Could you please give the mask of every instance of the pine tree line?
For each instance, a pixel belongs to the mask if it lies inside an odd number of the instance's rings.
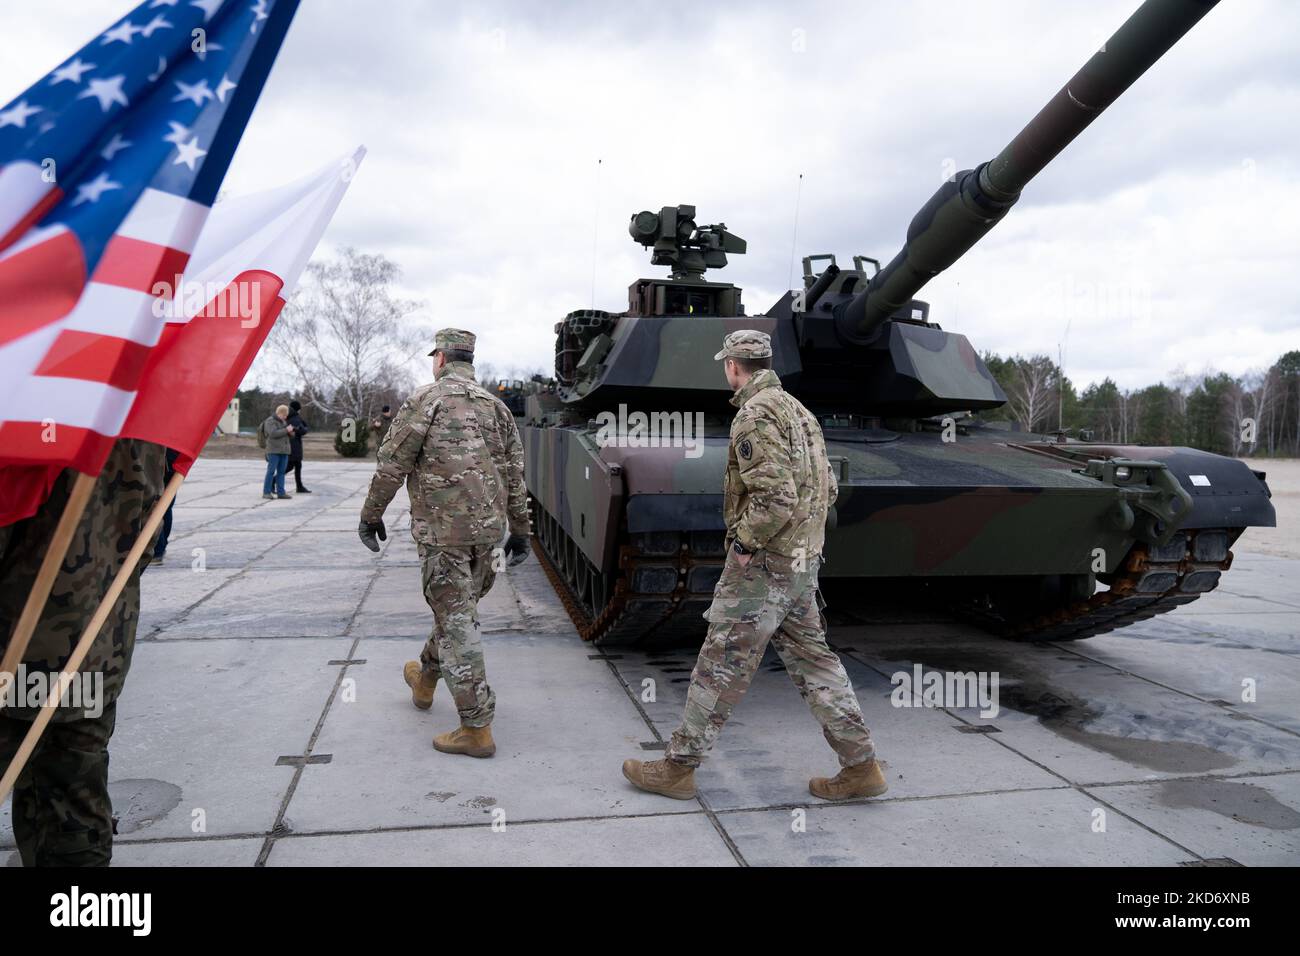
[[[1050,433],[1063,428],[1068,434],[1104,442],[1157,445],[1185,445],[1224,455],[1300,457],[1300,349],[1284,353],[1270,368],[1236,377],[1212,370],[1197,377],[1183,374],[1173,375],[1170,382],[1125,390],[1108,378],[1079,392],[1048,355],[1002,357],[988,352],[983,359],[1009,398],[1005,407],[980,415],[987,420],[1013,420],[1029,431]]]

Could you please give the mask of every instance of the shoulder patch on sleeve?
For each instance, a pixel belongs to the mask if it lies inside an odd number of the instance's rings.
[[[737,444],[737,452],[740,457],[746,460],[752,459],[753,451],[753,447],[749,438],[744,438]]]

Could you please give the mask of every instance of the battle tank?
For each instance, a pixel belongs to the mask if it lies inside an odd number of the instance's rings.
[[[840,491],[829,521],[822,580],[922,585],[929,601],[947,605],[997,633],[1019,640],[1066,640],[1088,637],[1175,609],[1214,589],[1233,561],[1230,547],[1246,527],[1276,524],[1265,476],[1240,461],[1189,448],[1098,444],[1055,435],[1028,434],[977,422],[972,414],[1005,404],[1005,394],[967,339],[930,321],[928,303],[913,298],[928,280],[955,262],[1006,214],[1030,180],[1218,1],[1148,0],[993,160],[950,177],[915,215],[900,252],[883,269],[875,259],[854,255],[851,269],[828,254],[804,258],[803,282],[761,315],[745,316],[739,287],[704,277],[747,246],[723,224],[698,226],[689,204],[635,214],[628,230],[671,275],[632,283],[626,312],[574,311],[556,326],[555,388],[529,395],[522,428],[537,551],[583,637],[604,644],[653,646],[697,639],[726,554],[721,493],[732,407],[715,351],[727,332],[752,327],[772,335],[773,367],[786,387],[820,417]]]

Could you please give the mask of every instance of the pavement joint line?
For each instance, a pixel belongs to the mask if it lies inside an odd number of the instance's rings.
[[[199,642],[244,641],[264,640],[271,641],[326,640],[346,640],[345,636],[337,634],[325,634],[309,635],[305,634],[285,635],[202,635],[163,637],[151,633],[151,635],[137,639],[136,643],[154,643],[162,645]],[[175,626],[175,621],[164,625],[156,625],[161,630]]]
[[[1300,606],[1287,605],[1283,602],[1272,601],[1281,605],[1284,609],[1276,610],[1197,610],[1190,607],[1179,609],[1183,614],[1183,621],[1179,622],[1182,627],[1193,628],[1191,621],[1199,617],[1218,616],[1259,615],[1275,615],[1294,614],[1300,610]],[[1237,595],[1250,600],[1271,601],[1270,599],[1249,595]],[[1197,633],[1208,633],[1203,630]]]
[[[543,623],[540,619],[530,614],[514,582],[509,575],[507,571],[498,576],[504,577],[512,595],[518,619],[522,622],[524,631],[530,630]],[[490,633],[484,630],[484,634]]]
[[[770,810],[787,810],[803,808],[830,808],[834,807],[897,803],[907,803],[959,799],[970,797],[1005,796],[1027,793],[1073,790],[1080,791],[1103,788],[1138,786],[1151,787],[1172,782],[1198,782],[1211,779],[1231,782],[1243,777],[1294,775],[1298,771],[1265,771],[1256,773],[1232,776],[1220,775],[1188,775],[1176,777],[1115,782],[1087,783],[1076,784],[1068,780],[1057,786],[1023,787],[903,796],[888,796],[869,798],[857,798],[841,801],[817,801],[806,803],[786,803],[728,808],[715,811],[721,816]],[[1115,811],[1123,816],[1123,811]]]
[[[866,798],[842,801],[797,802],[754,805],[714,810],[720,816],[772,811],[786,811],[796,809],[832,809],[845,806],[932,801],[1075,789],[1069,786],[1015,788],[942,794],[918,795],[902,797]],[[359,835],[395,832],[413,832],[476,828],[490,824],[474,821],[457,821],[449,823],[391,825],[366,828],[332,828],[286,831],[276,838]],[[649,819],[668,817],[707,815],[705,810],[666,810],[635,813],[598,815],[592,814],[568,817],[531,817],[509,821],[511,825],[543,825],[547,824]],[[114,842],[139,844],[191,842],[219,839],[253,839],[266,837],[270,831],[264,831],[198,837],[190,836],[153,837],[141,839],[122,838]],[[1150,784],[1164,781],[1146,781]]]
[[[334,754],[313,754],[308,756],[294,755],[284,755],[277,758],[274,766],[287,766],[300,767],[310,764],[327,764],[332,762]]]
[[[718,816],[799,809],[832,810],[841,807],[920,802],[1070,790],[1079,788],[1066,784],[1058,786],[1031,787],[892,797],[861,798],[842,801],[817,801],[754,805],[714,810]],[[395,832],[415,832],[473,828],[490,825],[482,822],[457,821],[450,823],[441,823],[377,826],[369,828],[330,828],[282,832],[275,839],[305,837],[362,835]],[[510,825],[532,825],[646,819],[666,817],[706,815],[704,810],[666,810],[635,813],[557,817],[532,817],[510,821]],[[146,845],[168,843],[192,843],[266,838],[271,831],[250,831],[200,836],[164,836],[133,839],[128,834],[115,839],[115,844]],[[1205,780],[1205,775],[1114,783],[1088,784],[1084,787],[1151,786],[1177,780]],[[1249,776],[1274,776],[1296,771],[1254,773]],[[0,850],[15,850],[16,845],[2,844]]]
[[[1294,604],[1274,598],[1263,597],[1258,595],[1245,594],[1227,589],[1216,588],[1213,590],[1221,590],[1225,593],[1237,597],[1253,600],[1263,601],[1280,605],[1291,610],[1300,610],[1300,605]],[[1229,613],[1286,613],[1284,612],[1218,612],[1201,610],[1200,614]]]
[[[1074,789],[1100,805],[1104,805],[1121,817],[1127,819],[1166,842],[1179,846],[1174,841],[1100,799],[1096,794],[1088,791],[1124,787],[1138,787],[1147,788],[1177,781],[1236,780],[1291,775],[1297,772],[1296,768],[1235,773],[1225,772],[1201,773],[1126,781],[1098,781],[1087,783],[1077,783],[1067,779],[1064,775],[1049,768],[1011,746],[1004,744],[1011,751],[1030,763],[1035,764],[1052,776],[1063,781],[1061,785],[1026,788],[1022,789],[1048,791]],[[1273,724],[1267,720],[1231,710],[1220,701],[1209,699],[1137,673],[1120,666],[1090,656],[1074,649],[1072,642],[1045,642],[1043,646],[1066,651],[1075,657],[1104,667],[1121,675],[1133,677],[1147,684],[1162,688],[1174,694],[1219,708],[1218,712],[1227,716],[1253,720],[1294,736],[1300,736],[1300,732]],[[706,814],[724,839],[730,838],[713,818],[735,813],[767,811],[809,806],[816,808],[907,800],[952,799],[969,796],[1003,793],[1014,793],[1018,790],[1003,791],[976,791],[925,796],[891,797],[829,803],[813,800],[807,804],[780,804],[773,806],[741,807],[716,811],[701,799],[700,804],[701,809],[685,811],[685,815]],[[206,839],[262,839],[271,842],[282,837],[306,836],[354,833],[361,834],[391,830],[404,830],[441,829],[456,825],[441,825],[402,827],[384,827],[357,830],[285,832],[282,823],[278,823],[272,830],[244,835],[214,836],[182,836],[167,838],[160,837],[145,841],[134,841],[128,838],[120,838],[121,843],[152,842],[200,842]],[[239,529],[228,533],[251,534],[274,534],[279,536],[278,544],[299,533],[333,534],[347,534],[346,529],[337,531],[304,527],[325,515],[341,508],[355,507],[358,502],[350,500],[356,496],[351,494],[347,499],[329,504],[319,509],[314,509],[298,527],[284,531],[282,537],[278,530],[258,531]],[[377,571],[367,585],[358,604],[349,617],[343,634],[339,639],[351,636],[353,640],[352,647],[354,651],[362,639],[383,639],[383,635],[352,635],[362,605],[370,594],[379,575]],[[610,662],[623,656],[594,654],[588,657],[594,660],[604,659],[613,670],[624,687],[625,692],[633,702],[656,738],[661,738],[658,730],[650,719],[647,710],[639,705],[638,696],[628,684],[622,680],[617,668]],[[1256,613],[1270,615],[1287,614],[1292,606],[1286,603],[1252,595],[1240,595],[1225,589],[1226,593],[1253,601],[1268,602],[1281,609],[1262,611],[1227,611],[1214,613],[1227,615]],[[1196,630],[1209,626],[1197,624],[1194,615],[1185,615],[1186,621],[1165,623],[1178,623],[1178,634],[1189,631],[1214,635],[1214,631]],[[941,711],[964,727],[969,727],[968,733],[981,732],[980,728],[987,726],[970,721],[946,708],[934,708]],[[186,533],[173,539],[173,543],[190,539],[198,529],[229,516],[224,516],[206,519],[201,525],[187,529]],[[840,651],[869,669],[886,676],[886,672],[846,648]],[[230,580],[247,572],[260,570],[252,566],[264,558],[267,552],[263,552],[242,566]],[[335,688],[325,705],[325,710],[317,724],[318,730],[322,728],[337,696],[338,683]],[[1196,859],[1188,861],[1185,865],[1202,865],[1216,860],[1201,857],[1183,847],[1178,848]],[[189,617],[195,608],[213,595],[209,594],[185,609],[179,621]],[[214,491],[196,498],[188,498],[192,502],[202,502],[221,495],[224,491]],[[565,822],[564,817],[523,821],[510,821],[532,823]],[[511,582],[512,593],[517,605],[521,603],[523,591]],[[257,635],[242,639],[251,640],[273,640],[282,638],[271,635]],[[682,813],[665,812],[643,814],[648,817],[683,815]],[[384,551],[376,557],[380,559],[387,558],[393,541],[385,543]],[[290,804],[292,793],[286,795],[281,810],[282,817]],[[604,820],[612,817],[598,815],[584,818],[569,818],[575,820]],[[150,634],[157,634],[166,629],[161,626],[154,626]],[[383,561],[385,568],[397,567],[398,563]],[[171,638],[177,640],[223,639],[217,638]],[[323,639],[318,635],[301,635],[305,639]],[[314,733],[308,750],[316,745],[317,737]],[[272,503],[260,500],[253,503],[253,507]],[[669,717],[666,711],[660,715],[660,721],[667,721]],[[250,482],[242,482],[232,488],[245,488]],[[226,581],[213,592],[222,591],[230,581]],[[524,616],[532,625],[533,619],[525,609]],[[178,573],[167,567],[162,573]],[[908,624],[924,623],[910,618]],[[468,823],[463,826],[481,826],[481,823]],[[1273,650],[1269,648],[1250,648],[1250,650]],[[298,778],[296,774],[292,785],[295,789]],[[867,624],[879,624],[874,621],[863,621]],[[259,865],[264,865],[264,857],[259,860]],[[657,712],[663,708],[650,707]],[[506,630],[492,633],[510,633]],[[266,853],[269,854],[269,847],[265,847]],[[176,626],[174,622],[166,627]]]
[[[1215,773],[1189,774],[1176,776],[1118,781],[1092,781],[1080,783],[1076,786],[1089,789],[1130,786],[1149,786],[1174,782],[1197,782],[1209,780],[1232,782],[1240,780],[1292,775],[1300,774],[1300,767],[1290,769],[1255,771],[1246,771],[1238,773]]]
[[[1058,771],[1018,749],[1006,740],[1002,734],[996,735],[983,735],[983,739],[1002,747],[1046,773],[1062,781],[1077,792],[1105,806],[1117,815],[1144,830],[1184,852],[1192,852],[1172,838],[1156,830],[1142,821],[1118,808],[1107,803]],[[841,653],[884,676],[883,671],[859,657],[854,649],[844,648]],[[934,708],[964,725],[979,726],[947,707]],[[1191,853],[1198,859],[1203,859],[1202,855]],[[1060,646],[1051,642],[1043,642],[1052,646]]]
[[[739,866],[744,867],[749,866],[738,846],[727,832],[715,812],[698,788],[695,799],[701,807],[710,823]],[[653,721],[637,696],[619,670],[615,661],[606,658],[605,663],[652,734],[655,742],[666,744]]]
[[[164,624],[156,624],[145,639],[151,638],[159,633],[166,627],[174,627],[183,623],[193,611],[222,591],[233,582],[238,580],[247,574],[253,562],[271,551],[282,542],[278,539],[221,584],[188,606],[175,618]],[[286,537],[293,533],[286,531]],[[169,541],[169,550],[172,545]]]
[[[339,669],[329,694],[303,753],[303,762],[297,766],[283,797],[272,827],[265,837],[262,847],[254,864],[255,867],[264,867],[277,839],[284,835],[284,818],[304,771],[350,666],[346,664]],[[376,558],[370,578],[347,623],[342,636],[347,637],[351,632],[360,614],[361,609],[379,578],[383,563]],[[353,637],[352,644],[346,656],[353,659],[363,636],[358,634]],[[390,542],[386,541],[377,558],[382,558]]]
[[[1186,853],[1196,861],[1204,861],[1206,857],[1142,821],[1131,814],[1125,812],[1084,787],[1076,786],[1076,790],[1132,823],[1154,835]]]
[[[283,830],[274,836],[276,840],[302,838],[340,836],[362,836],[374,834],[427,832],[447,830],[464,830],[491,826],[490,821],[458,821],[438,824],[381,825],[369,828],[331,828],[304,830]],[[704,811],[697,809],[679,809],[638,813],[560,817],[533,817],[508,821],[508,826],[542,826],[550,824],[558,824],[705,816]],[[271,831],[251,831],[207,836],[164,836],[132,839],[128,836],[115,838],[114,846],[130,844],[141,846],[174,843],[199,843],[218,840],[265,839]],[[15,845],[0,845],[0,851],[17,849]]]
[[[164,624],[156,624],[146,637],[136,639],[148,641],[153,639],[166,628],[172,628],[184,623],[191,613],[201,605],[247,574],[255,563],[275,549],[285,540],[297,533],[301,526],[320,514],[341,506],[344,502],[338,502],[315,512],[296,527],[282,531],[284,535],[250,559],[234,574],[207,594],[182,610],[180,614]],[[382,558],[387,549],[388,543],[386,540],[378,556]],[[248,507],[255,507],[271,503],[261,498],[258,503]],[[359,602],[352,616],[354,620],[361,606]],[[362,603],[369,592],[369,585],[362,597]],[[182,535],[175,540],[182,542],[187,535]],[[173,542],[169,542],[169,551]]]
[[[1111,669],[1122,675],[1130,677],[1221,710],[1228,710],[1223,705],[1215,704],[1212,698],[1207,698],[1139,674],[1114,664],[1094,658],[1072,647],[1053,644],[1059,649],[1078,657]],[[1271,728],[1296,737],[1300,737],[1300,732],[1237,709],[1237,705],[1233,703],[1231,713],[1255,721]]]
[[[1071,646],[1072,642],[1042,642],[1042,647],[1051,647],[1109,669],[1123,676],[1127,676],[1166,690],[1181,696],[1224,710],[1222,706],[1213,704],[1212,700],[1136,673],[1112,663],[1090,656]],[[890,677],[882,669],[869,662],[862,657],[858,648],[840,645],[832,649],[850,656],[856,661],[884,677]],[[1233,709],[1230,713],[1239,715],[1243,718],[1253,720],[1271,728],[1293,736],[1300,737],[1300,732],[1257,716]],[[968,722],[954,714],[952,714],[964,723]]]
[[[333,633],[325,634],[273,634],[211,635],[201,634],[164,637],[152,632],[149,636],[137,638],[137,642],[157,643],[163,645],[171,643],[264,640],[276,641],[281,640],[342,640],[347,638],[346,634]],[[427,640],[428,632],[419,633],[392,633],[365,635],[360,635],[368,640],[383,641],[408,642],[412,640]],[[527,634],[532,632],[515,629],[486,629],[481,631],[483,636],[493,636],[517,634]],[[158,631],[176,626],[176,620],[154,626]]]
[[[992,741],[1007,748],[1018,756],[1061,780],[1074,789],[1083,790],[1100,787],[1131,786],[1144,786],[1179,781],[1198,781],[1210,779],[1228,780],[1285,775],[1300,773],[1300,767],[1263,771],[1244,771],[1236,773],[1210,773],[1191,774],[1110,782],[1106,781],[1077,782],[1069,779],[1059,772],[1018,750],[1001,739]],[[969,721],[949,708],[933,708],[968,726],[982,726]],[[845,648],[842,652],[864,666],[882,673],[879,669],[858,657],[853,650]]]

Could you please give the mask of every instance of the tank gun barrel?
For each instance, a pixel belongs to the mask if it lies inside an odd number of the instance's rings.
[[[905,306],[930,279],[952,265],[1000,220],[1018,199],[1022,189],[1065,147],[1217,4],[1218,0],[1146,0],[1111,37],[997,156],[973,170],[960,171],[943,184],[912,219],[903,248],[860,292],[837,311],[834,325],[846,342],[868,342],[883,322]]]

